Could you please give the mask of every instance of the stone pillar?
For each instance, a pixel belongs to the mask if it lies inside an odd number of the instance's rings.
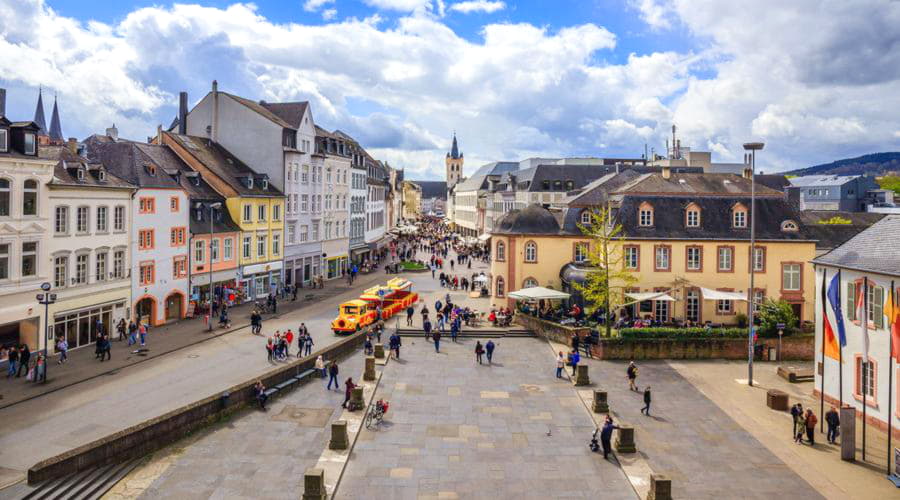
[[[666,476],[667,475],[651,473],[650,480],[650,488],[647,495],[646,500],[672,500],[671,491],[671,479]]]
[[[634,429],[632,426],[624,425],[620,425],[617,434],[615,445],[615,450],[620,453],[636,453],[636,448],[634,438]]]
[[[361,409],[364,407],[363,388],[361,387],[355,387],[352,391],[351,395],[351,399],[349,403],[350,407],[356,409]]]
[[[840,409],[840,425],[841,455],[841,460],[848,461],[855,461],[856,445],[855,441],[856,435],[855,431],[856,419],[856,408],[851,406],[845,406]],[[822,415],[818,418],[824,418]]]
[[[385,357],[384,347],[382,343],[376,343],[378,344],[374,344],[374,357],[377,359],[384,359]]]
[[[590,385],[588,374],[588,366],[583,364],[579,364],[576,368],[576,375],[573,381],[575,386],[585,386]]]
[[[593,390],[593,406],[592,408],[594,413],[609,413],[609,409],[607,397],[607,392],[600,390]]]
[[[349,439],[347,421],[343,420],[339,420],[332,423],[331,430],[331,438],[329,444],[329,449],[334,450],[346,450],[349,446]]]
[[[324,480],[324,469],[310,468],[304,473],[304,492],[303,490],[302,500],[327,500],[327,492]]]
[[[375,358],[372,356],[367,356],[365,359],[365,367],[363,379],[366,381],[373,381],[376,379],[375,368]]]

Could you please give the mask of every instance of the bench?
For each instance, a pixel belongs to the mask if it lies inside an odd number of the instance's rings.
[[[285,381],[275,385],[275,388],[279,391],[283,391],[287,390],[291,388],[299,382],[295,378],[290,378]]]
[[[278,393],[279,389],[272,387],[274,388],[265,389],[264,394],[267,398],[268,399],[272,399],[272,397]]]
[[[779,376],[787,380],[791,383],[809,382],[814,380],[814,374],[812,369],[808,369],[791,366],[779,366],[777,372]]]
[[[294,378],[297,382],[301,382],[309,378],[313,378],[318,377],[317,370],[313,368],[305,371],[295,376]]]

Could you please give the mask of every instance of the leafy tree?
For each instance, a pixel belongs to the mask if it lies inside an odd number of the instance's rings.
[[[775,301],[771,299],[767,299],[759,306],[759,310],[757,314],[759,321],[759,331],[760,335],[772,336],[776,335],[778,330],[777,324],[782,323],[785,325],[785,333],[789,333],[797,327],[798,321],[789,303],[783,300]]]
[[[853,224],[851,220],[839,216],[835,216],[828,219],[822,220],[817,223],[824,225],[848,225]]]
[[[614,223],[609,207],[598,207],[590,211],[590,223],[586,225],[578,224],[579,229],[592,240],[588,246],[587,259],[592,269],[588,272],[585,284],[576,284],[576,288],[580,290],[588,303],[602,304],[606,312],[606,335],[610,336],[611,332],[610,313],[624,303],[624,290],[638,280],[624,265],[622,226]]]

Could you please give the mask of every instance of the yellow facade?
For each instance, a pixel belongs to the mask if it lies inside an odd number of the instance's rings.
[[[412,182],[408,181],[404,181],[402,185],[403,193],[403,205],[402,216],[406,219],[417,219],[421,211],[421,188]]]
[[[637,280],[630,292],[670,291],[676,302],[669,304],[668,318],[685,318],[688,292],[699,292],[699,287],[746,294],[749,287],[749,241],[655,240],[624,240],[620,245],[638,249],[638,267],[632,272]],[[498,293],[498,280],[502,280],[503,296],[524,287],[527,280],[533,280],[540,286],[562,289],[560,271],[567,264],[575,260],[575,244],[589,242],[589,238],[570,236],[523,235],[493,234],[492,239],[492,294],[496,305],[504,305]],[[768,299],[784,299],[793,304],[802,321],[813,321],[815,298],[814,281],[815,277],[810,262],[815,256],[815,243],[802,241],[780,241],[776,242],[758,242],[756,247],[764,249],[764,265],[762,271],[756,270],[754,288]],[[720,314],[716,300],[699,300],[700,321],[728,324],[735,323],[738,313],[747,314],[746,302],[734,302],[729,313]],[[794,273],[799,265],[800,277],[800,290],[786,290],[783,283],[784,265],[791,266],[789,272]],[[690,245],[701,250],[700,270],[687,270],[687,249]],[[733,258],[730,271],[718,270],[718,255],[720,247],[728,248]],[[660,246],[668,249],[669,268],[656,269],[656,250]],[[526,261],[525,246],[532,241],[538,250],[532,263]],[[640,312],[641,317],[654,314],[656,304],[652,304],[653,310]],[[502,255],[498,256],[498,244],[503,246]]]
[[[240,266],[283,260],[284,247],[284,197],[231,197],[226,199],[226,206],[232,218],[239,226],[241,230],[241,236],[237,250]],[[248,235],[251,239],[250,257],[246,256],[243,250],[243,241]],[[259,237],[265,237],[265,253],[260,256],[257,250],[257,245]],[[264,207],[264,218],[260,219],[260,207]],[[277,221],[273,215],[277,210],[278,215]],[[274,243],[277,239],[277,254]],[[249,209],[249,218],[245,217]]]

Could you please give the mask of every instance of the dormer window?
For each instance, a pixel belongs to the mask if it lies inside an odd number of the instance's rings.
[[[580,220],[581,224],[585,225],[589,225],[591,222],[591,213],[589,210],[585,210],[581,212],[580,216]]]
[[[689,228],[696,228],[700,227],[701,215],[700,207],[693,203],[692,203],[687,206],[686,213],[685,226]]]
[[[152,176],[156,176],[156,166],[153,164],[147,164],[146,163],[145,168],[148,174]]]
[[[268,189],[268,180],[266,179],[262,179],[262,184],[261,189],[266,190]]]
[[[253,179],[252,177],[248,177],[246,178],[247,188],[249,189],[253,189]]]
[[[77,180],[82,183],[85,179],[85,169],[81,167],[76,170],[76,174]]]
[[[0,128],[0,152],[8,152],[8,129]]]
[[[797,232],[799,228],[796,222],[792,220],[785,220],[781,225],[781,230],[784,232]]]
[[[638,218],[639,226],[644,227],[652,227],[653,225],[654,211],[652,205],[646,202],[645,202],[640,205],[639,209]]]
[[[574,190],[574,181],[570,180],[566,180],[568,181],[565,181],[565,189],[566,191],[570,191]]]
[[[742,204],[738,203],[732,208],[733,226],[735,228],[747,228],[747,209]]]
[[[36,139],[35,134],[31,133],[24,133],[24,154],[29,155],[36,155]]]
[[[98,178],[100,182],[105,182],[106,180],[106,174],[105,170],[102,169],[98,171]]]

